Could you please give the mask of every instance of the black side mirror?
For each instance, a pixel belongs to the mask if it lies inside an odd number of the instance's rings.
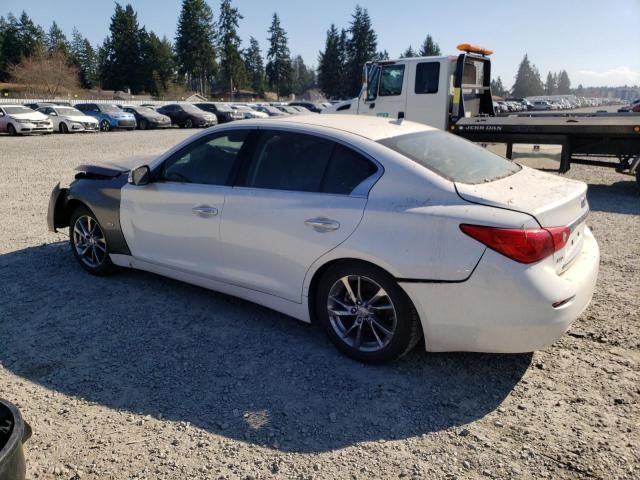
[[[148,165],[144,165],[135,168],[129,173],[128,183],[139,186],[146,185],[150,182],[151,178],[151,173],[150,169]]]

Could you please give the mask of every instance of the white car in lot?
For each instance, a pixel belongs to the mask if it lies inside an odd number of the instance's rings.
[[[599,248],[587,225],[586,184],[520,166],[456,136],[418,123],[363,116],[316,115],[229,123],[200,132],[154,160],[130,170],[129,166],[84,165],[69,188],[53,189],[47,222],[52,230],[69,226],[71,250],[82,267],[92,274],[105,275],[117,266],[141,269],[241,297],[308,322],[318,322],[341,351],[360,361],[378,363],[398,358],[422,341],[428,351],[526,352],[542,348],[558,339],[589,304],[598,274]]]
[[[0,108],[0,132],[5,132],[14,135],[36,133],[53,133],[53,125],[50,119],[46,115],[21,105],[2,105]]]
[[[86,115],[75,108],[66,106],[53,106],[48,106],[40,107],[37,111],[49,117],[53,124],[54,130],[61,133],[88,132],[99,132],[98,122],[95,118]]]

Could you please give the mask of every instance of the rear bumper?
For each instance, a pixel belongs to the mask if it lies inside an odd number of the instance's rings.
[[[471,351],[501,353],[515,353],[528,352],[544,348],[559,339],[586,308],[591,300],[597,279],[600,257],[598,244],[589,229],[585,228],[583,249],[568,270],[559,276],[556,272],[552,256],[534,265],[519,264],[491,250],[487,250],[472,276],[464,283],[399,283],[411,299],[419,313],[426,341],[426,349],[430,351]],[[564,304],[554,308],[553,304],[565,300]]]

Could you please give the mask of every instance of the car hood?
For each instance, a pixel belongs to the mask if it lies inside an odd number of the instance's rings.
[[[84,122],[97,123],[96,119],[94,117],[83,115],[74,115],[70,116],[62,116],[60,117],[74,122]]]
[[[45,115],[40,112],[36,112],[34,111],[33,113],[29,112],[30,113],[12,114],[7,115],[18,120],[33,120],[37,121],[48,120],[48,116]]]
[[[84,174],[112,178],[128,172],[137,166],[149,164],[155,157],[153,156],[138,156],[111,162],[96,162],[92,164],[84,164],[80,165],[75,168],[76,171]]]

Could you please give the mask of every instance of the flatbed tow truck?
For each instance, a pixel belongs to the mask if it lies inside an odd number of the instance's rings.
[[[457,47],[462,53],[456,56],[419,57],[369,62],[364,67],[364,86],[357,98],[336,105],[326,113],[364,114],[415,121],[446,130],[472,141],[480,143],[503,143],[507,145],[506,156],[512,158],[514,144],[553,144],[562,146],[559,172],[566,173],[573,162],[614,168],[619,172],[634,175],[640,188],[640,114],[594,113],[521,114],[498,116],[494,109],[491,88],[491,63],[489,57],[493,52],[470,44],[462,44]]]

